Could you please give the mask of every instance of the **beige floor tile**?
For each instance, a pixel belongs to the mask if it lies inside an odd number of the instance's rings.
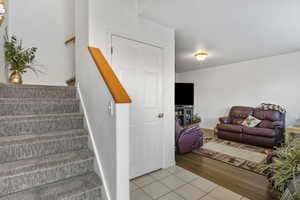
[[[190,182],[198,178],[199,178],[199,176],[193,173],[186,170],[183,170],[178,173],[173,174],[175,175],[181,179],[186,182]]]
[[[217,200],[215,199],[214,198],[209,196],[210,195],[207,195],[203,197],[199,200]],[[222,200],[226,200],[228,199],[224,199]]]
[[[215,198],[217,200],[222,200],[226,199],[235,200],[240,200],[241,198],[241,196],[240,195],[233,192],[223,187],[220,186],[210,192],[209,195],[211,197]]]
[[[158,199],[159,200],[184,200],[184,199],[175,193],[174,192],[170,192],[172,193],[169,193],[166,195]]]
[[[139,189],[137,190],[136,190],[132,192],[131,192],[130,196],[130,200],[152,200],[143,190]]]
[[[154,178],[158,180],[159,180],[171,175],[171,174],[168,170],[164,169],[162,170],[161,170],[151,173],[150,175]]]
[[[197,188],[191,185],[187,184],[188,185],[185,185],[179,188],[174,191],[176,193],[182,197],[186,200],[198,200],[202,197],[206,195],[207,194]]]
[[[178,166],[173,166],[166,169],[167,170],[171,173],[173,174],[174,173],[178,173],[184,170],[184,169]]]
[[[155,182],[142,188],[146,193],[154,199],[156,199],[170,192],[171,190],[161,183],[159,182]]]
[[[241,200],[251,200],[245,197],[242,197]]]
[[[138,187],[135,183],[134,183],[131,181],[130,184],[130,190],[131,192],[139,188]]]
[[[140,177],[133,180],[133,184],[134,182],[137,186],[142,187],[150,184],[156,181],[153,177],[149,175],[145,175],[145,176]]]
[[[204,191],[205,192],[209,192],[217,187],[218,187],[218,185],[208,180],[201,177],[198,178],[190,183],[192,185]]]
[[[161,180],[159,180],[169,188],[173,190],[179,187],[184,185],[185,184],[187,183],[185,182],[176,176],[175,175],[171,175],[167,177]]]

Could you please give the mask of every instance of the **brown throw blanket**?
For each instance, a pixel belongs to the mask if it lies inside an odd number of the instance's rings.
[[[259,105],[258,108],[262,110],[273,110],[278,111],[283,114],[287,113],[286,112],[286,109],[279,105],[267,103],[263,103]]]

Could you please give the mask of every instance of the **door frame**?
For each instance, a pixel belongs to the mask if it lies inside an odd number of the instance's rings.
[[[164,71],[165,65],[164,58],[165,60],[165,48],[161,46],[150,42],[137,39],[135,39],[125,34],[114,33],[112,32],[108,32],[109,43],[107,51],[109,53],[107,54],[109,57],[109,61],[114,71],[116,72],[116,70],[114,66],[112,64],[113,55],[111,51],[111,49],[113,46],[113,37],[118,37],[124,39],[130,40],[134,42],[137,42],[143,44],[148,45],[161,49],[162,55],[161,54],[162,72],[161,88],[163,94],[164,88],[164,79],[165,75]],[[162,154],[161,168],[170,167],[165,163],[166,157],[167,155],[165,151],[166,147],[166,141],[165,132],[163,132],[162,145]],[[166,113],[167,111],[164,104],[165,97],[162,95],[162,109],[163,113]],[[162,120],[162,128],[163,130],[166,122],[165,118],[164,117]],[[174,145],[174,155],[175,153],[175,143]],[[175,159],[173,164],[174,166],[175,164]],[[175,117],[174,119],[174,125],[175,123]]]

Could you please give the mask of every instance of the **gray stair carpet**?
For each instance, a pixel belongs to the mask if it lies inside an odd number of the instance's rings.
[[[94,171],[94,155],[88,147],[88,134],[83,125],[83,114],[79,112],[79,101],[76,97],[76,87],[55,86],[21,85],[0,84],[0,200],[102,200],[101,195],[102,185],[101,180]]]

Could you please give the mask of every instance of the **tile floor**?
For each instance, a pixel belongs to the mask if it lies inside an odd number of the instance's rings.
[[[249,200],[225,188],[188,171],[178,166],[175,166],[170,168],[157,171],[152,173],[135,179],[130,182],[130,186],[131,196],[130,200]]]

